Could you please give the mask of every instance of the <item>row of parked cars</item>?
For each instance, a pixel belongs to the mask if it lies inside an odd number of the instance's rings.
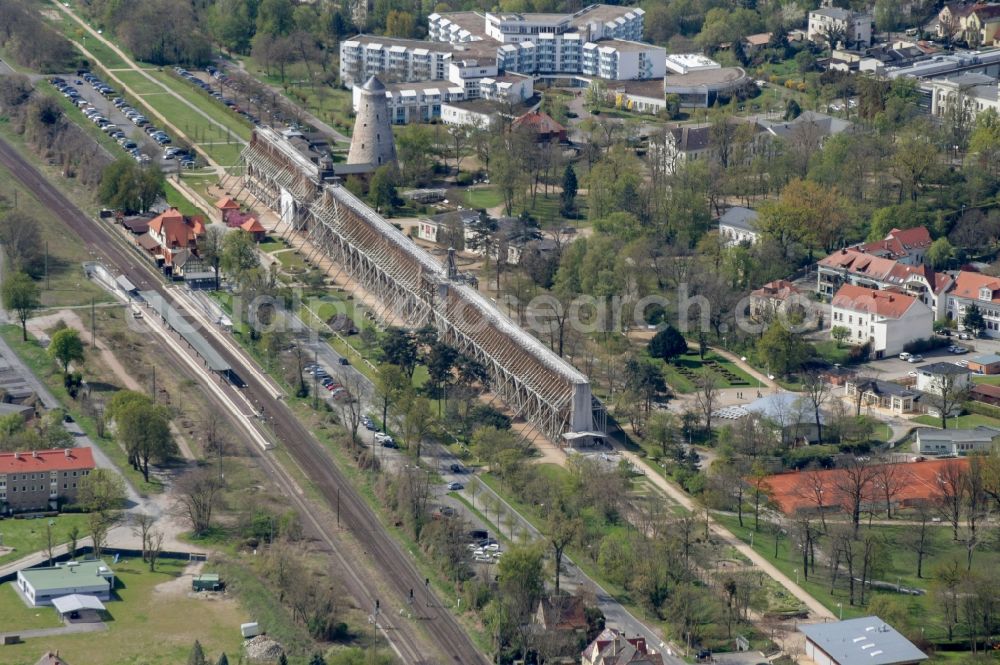
[[[175,67],[174,70],[176,74],[190,83],[199,87],[211,96],[219,101],[236,113],[242,116],[251,122],[256,126],[260,126],[260,120],[247,110],[239,107],[235,100],[225,96],[220,92],[214,90],[210,84],[202,80],[189,71],[181,67]],[[229,82],[229,78],[220,70],[214,67],[208,66],[205,71],[213,78],[220,81],[224,85]]]
[[[322,366],[316,363],[312,363],[304,367],[304,371],[308,374],[315,377],[320,384],[330,393],[329,397],[338,400],[351,398],[350,394],[342,384],[334,380]]]
[[[149,162],[149,157],[140,152],[136,143],[127,137],[124,131],[108,119],[95,107],[82,97],[75,86],[61,77],[53,77],[49,80],[55,88],[81,110],[84,116],[90,120],[105,133],[112,138],[138,162]],[[108,95],[115,94],[114,90],[102,82],[98,82],[95,87],[101,94]],[[83,85],[83,80],[79,79],[74,81],[76,85]],[[82,75],[90,81],[92,75],[86,73]]]

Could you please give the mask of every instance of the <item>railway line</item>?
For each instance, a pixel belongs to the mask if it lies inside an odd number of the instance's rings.
[[[363,549],[366,562],[354,562],[348,548],[339,547],[332,533],[312,514],[304,500],[296,494],[293,483],[268,452],[257,453],[263,464],[284,479],[280,484],[307,522],[330,548],[345,569],[344,581],[348,590],[362,607],[374,608],[378,599],[382,609],[378,619],[379,628],[404,662],[419,665],[450,663],[484,664],[488,662],[456,620],[425,587],[424,580],[407,554],[380,525],[376,515],[332,461],[319,443],[284,403],[273,398],[273,391],[257,378],[259,371],[251,371],[253,363],[241,353],[235,353],[217,339],[212,329],[206,336],[212,346],[245,380],[243,395],[261,408],[280,443],[330,506],[338,506],[341,523],[353,534]],[[128,249],[120,239],[69,201],[48,179],[5,141],[0,140],[0,162],[34,193],[40,202],[77,234],[87,249],[121,272],[139,288],[155,290],[172,302],[171,290],[164,285],[153,268]],[[420,603],[420,627],[395,614],[394,609],[406,607],[412,589]],[[381,579],[373,579],[367,567],[370,563],[378,569]],[[233,391],[237,389],[227,385],[222,390]]]

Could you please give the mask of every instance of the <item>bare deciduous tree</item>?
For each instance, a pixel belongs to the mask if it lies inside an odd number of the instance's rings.
[[[211,527],[212,514],[219,502],[223,488],[223,483],[217,473],[207,467],[199,467],[188,472],[180,477],[175,484],[177,510],[189,523],[194,533],[199,535],[208,531]]]

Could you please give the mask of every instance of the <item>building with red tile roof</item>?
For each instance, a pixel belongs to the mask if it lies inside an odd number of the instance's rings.
[[[567,129],[557,122],[549,115],[540,111],[531,111],[515,119],[512,124],[513,128],[527,127],[535,133],[537,142],[565,142],[567,139]]]
[[[256,217],[251,217],[241,224],[239,228],[249,233],[253,236],[255,241],[260,242],[266,234],[266,230],[258,220]]]
[[[605,628],[583,651],[580,661],[582,665],[663,665],[662,656],[647,646],[645,638],[641,637],[628,638],[618,631],[612,628]]]
[[[981,273],[963,270],[956,275],[954,286],[948,294],[947,317],[958,322],[960,329],[965,329],[964,320],[969,307],[977,306],[984,318],[985,328],[982,333],[988,337],[1000,337],[1000,278]]]
[[[216,209],[220,210],[220,218],[224,223],[226,216],[229,211],[240,211],[240,204],[230,197],[221,197],[215,204]]]
[[[92,450],[88,447],[24,452],[0,453],[0,511],[10,513],[27,511],[56,509],[61,505],[75,500],[79,481],[95,468]]]
[[[844,248],[820,260],[817,264],[817,290],[820,295],[830,297],[844,284],[855,285],[873,289],[894,291],[915,297],[933,310],[937,319],[945,316],[947,301],[945,295],[953,284],[953,278],[946,273],[937,272],[925,265],[911,265],[867,253],[856,248]]]
[[[876,358],[899,354],[909,342],[931,337],[933,333],[934,314],[924,303],[913,297],[893,291],[879,290],[845,284],[837,291],[831,302],[831,325],[848,329],[850,333],[847,342],[856,345],[871,344],[871,351]]]
[[[787,314],[789,307],[793,305],[798,297],[803,297],[802,303],[806,303],[806,297],[791,281],[780,279],[768,283],[750,293],[749,306],[751,316],[759,320],[769,320],[777,314]]]
[[[175,208],[171,208],[149,222],[147,233],[136,238],[138,245],[148,251],[161,269],[170,276],[181,277],[186,269],[190,272],[204,270],[200,261],[190,261],[198,258],[197,241],[205,232],[205,225],[201,217],[186,217]],[[183,257],[180,261],[174,259]]]
[[[906,265],[919,265],[923,263],[926,252],[932,243],[931,237],[927,228],[922,226],[902,230],[894,228],[882,240],[858,245],[852,248],[870,255],[893,260]]]
[[[848,483],[843,482],[847,472],[843,469],[825,469],[811,471],[782,473],[767,477],[765,483],[770,496],[785,514],[792,515],[801,511],[816,512],[820,510],[816,497],[823,497],[823,510],[834,511],[846,510],[850,505],[840,488]],[[968,458],[958,458],[894,464],[900,489],[893,502],[898,506],[913,506],[933,500],[940,494],[938,478],[947,465],[957,465],[963,469],[968,465]],[[865,505],[884,509],[885,498],[877,486],[877,474],[871,474],[870,480],[865,484],[863,492]]]

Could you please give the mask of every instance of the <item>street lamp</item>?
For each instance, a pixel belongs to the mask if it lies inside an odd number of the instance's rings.
[[[800,584],[799,583],[799,571],[796,567],[794,570],[796,577],[796,585]]]
[[[838,602],[837,605],[839,609],[839,616],[840,620],[843,620],[843,607],[841,602]]]

